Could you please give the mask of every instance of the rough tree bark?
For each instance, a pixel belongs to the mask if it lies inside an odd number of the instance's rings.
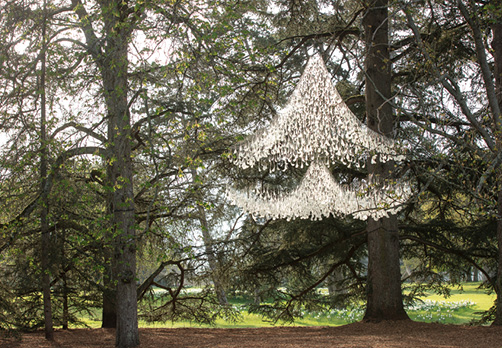
[[[496,313],[493,325],[502,325],[502,169],[500,164],[497,169],[498,192],[497,203],[497,229],[498,251],[497,273],[495,289],[497,294],[496,301]],[[494,70],[497,101],[500,111],[502,108],[502,16],[498,16],[492,26],[493,34],[492,46],[494,61]],[[502,126],[500,118],[495,118],[496,140],[496,150],[499,155],[502,150]],[[493,3],[498,4],[498,14],[502,10],[502,6],[499,1]]]
[[[116,302],[117,320],[116,343],[117,347],[134,347],[139,345],[139,338],[137,316],[136,271],[136,248],[134,219],[135,211],[134,200],[132,160],[131,156],[130,115],[128,107],[128,83],[127,79],[128,57],[128,37],[121,27],[124,23],[120,22],[120,17],[116,18],[114,9],[121,7],[120,2],[114,1],[103,1],[102,4],[107,40],[105,51],[105,68],[101,71],[108,115],[108,133],[110,156],[108,160],[109,172],[108,182],[111,186],[112,198],[110,204],[112,214],[111,218],[114,250],[111,269],[116,270]]]
[[[115,268],[116,263],[113,260],[113,240],[114,238],[113,231],[105,231],[104,234],[102,252],[104,269],[103,274],[102,313],[102,328],[117,328],[117,312],[116,299],[117,271]],[[106,191],[106,213],[109,218],[112,219],[113,213],[113,193],[111,189]],[[106,176],[110,181],[113,176],[112,166],[106,166]],[[108,184],[109,187],[113,187],[111,180]]]
[[[116,284],[116,346],[121,347],[134,347],[139,345],[139,338],[137,314],[136,257],[135,207],[134,203],[131,134],[131,124],[128,97],[129,88],[128,83],[128,45],[131,34],[131,29],[128,21],[129,9],[126,2],[114,0],[101,0],[100,4],[104,27],[104,37],[106,42],[103,46],[103,55],[98,57],[103,85],[103,90],[107,113],[108,141],[109,156],[107,160],[108,188],[110,192],[109,208],[111,213],[111,227],[113,251],[112,268],[114,275],[112,279]]]
[[[103,287],[102,302],[103,300],[102,309],[102,328],[116,328],[117,324],[117,314],[115,301],[116,295],[116,282],[112,268],[112,256],[113,252],[110,249],[109,245],[112,236],[105,236],[104,254],[105,252],[104,261],[105,270],[103,274]],[[111,210],[110,213],[111,216]]]
[[[372,321],[409,319],[404,309],[402,298],[399,250],[399,242],[397,218],[394,216],[377,220],[369,219],[367,229],[368,257],[367,304],[364,320]],[[370,3],[363,19],[363,23],[365,30],[366,50],[365,71],[366,75],[365,88],[367,123],[370,128],[385,135],[390,136],[393,130],[393,120],[392,107],[389,101],[391,96],[391,69],[388,42],[388,0],[375,0]],[[384,179],[392,173],[394,165],[391,161],[386,163],[368,164],[368,170],[373,179],[377,180]]]

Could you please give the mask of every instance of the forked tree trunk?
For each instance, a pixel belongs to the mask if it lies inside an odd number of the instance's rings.
[[[402,298],[397,217],[393,216],[388,218],[382,218],[376,221],[370,218],[367,227],[368,259],[367,306],[364,320],[372,321],[409,319],[404,309]],[[391,91],[391,70],[388,43],[388,0],[376,0],[371,2],[363,20],[365,30],[366,48],[365,73],[367,123],[370,128],[387,136],[391,136],[393,128],[393,121],[392,108],[390,103]],[[368,171],[374,180],[382,180],[392,174],[394,163],[386,163],[368,164]]]
[[[111,276],[104,281],[111,281],[110,287],[116,291],[115,304],[117,325],[116,336],[116,345],[121,348],[139,346],[139,336],[137,315],[135,211],[133,181],[131,120],[129,109],[129,93],[128,78],[129,70],[128,49],[135,23],[134,10],[129,1],[115,0],[100,0],[96,2],[100,9],[100,19],[103,25],[96,25],[96,30],[100,31],[100,38],[97,35],[82,0],[71,0],[72,7],[79,20],[80,26],[87,43],[86,48],[99,68],[102,85],[102,91],[105,102],[107,130],[107,155],[104,159],[107,167],[106,189],[108,193],[107,204],[110,221],[109,235],[112,244],[111,259]],[[112,305],[105,297],[104,306]],[[113,312],[112,307],[106,307],[105,311]],[[107,321],[108,315],[103,317]]]

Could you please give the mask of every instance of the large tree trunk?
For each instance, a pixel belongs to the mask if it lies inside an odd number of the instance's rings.
[[[116,297],[116,284],[110,262],[111,262],[110,258],[106,258],[109,259],[105,261],[105,271],[103,277],[103,284],[104,290],[102,296],[103,303],[102,306],[102,328],[116,328],[117,324],[117,314],[115,301]]]
[[[111,157],[108,165],[111,166],[108,181],[112,186],[112,214],[111,218],[114,250],[112,262],[112,270],[117,272],[114,276],[117,284],[116,291],[116,298],[117,330],[116,334],[118,347],[133,347],[139,345],[139,341],[137,317],[136,270],[136,251],[135,212],[133,188],[133,178],[130,136],[130,120],[127,99],[127,68],[109,73],[105,71],[105,90],[108,91],[107,102],[109,118],[108,132],[109,136]],[[121,51],[122,55],[116,55],[112,60],[117,60],[117,66],[127,66],[127,42],[125,38],[121,48],[117,42],[114,46],[116,50]],[[110,68],[111,71],[120,69]]]
[[[364,319],[369,321],[396,320],[409,319],[404,309],[402,298],[397,217],[393,216],[388,218],[382,218],[378,220],[369,219],[367,228],[368,256],[367,305]],[[393,121],[392,108],[390,103],[391,91],[391,70],[388,43],[388,0],[377,0],[371,2],[363,20],[365,31],[366,47],[365,74],[367,123],[370,128],[387,136],[391,136],[393,128]],[[394,165],[391,161],[386,163],[368,164],[368,171],[373,180],[383,180],[391,175]]]
[[[497,272],[495,290],[497,295],[496,300],[496,316],[493,325],[502,325],[502,167],[499,165],[497,169],[498,192],[497,209],[497,231],[498,249]],[[499,17],[497,21],[493,26],[493,39],[492,44],[495,66],[495,78],[497,98],[499,109],[502,109],[502,17]],[[496,118],[495,120],[496,138],[496,148],[498,152],[502,151],[502,124],[500,124],[500,120]],[[499,2],[498,7],[502,7]]]
[[[72,0],[73,9],[80,20],[82,30],[86,38],[88,51],[92,56],[100,70],[103,87],[103,94],[107,113],[106,118],[108,131],[106,164],[107,168],[107,207],[110,218],[110,227],[105,238],[105,246],[110,241],[112,245],[111,256],[111,275],[104,282],[111,281],[110,287],[116,291],[115,302],[116,316],[113,312],[113,304],[104,296],[104,310],[111,315],[104,314],[105,326],[116,318],[116,346],[121,347],[134,347],[139,345],[139,338],[137,314],[136,251],[135,212],[133,185],[132,146],[131,125],[128,96],[129,91],[128,80],[128,45],[134,25],[134,20],[127,1],[117,0],[98,0],[103,26],[98,26],[102,36],[98,38],[90,21],[90,17],[81,0]]]
[[[368,223],[368,252],[369,256],[368,267],[367,296],[367,306],[364,320],[370,321],[393,320],[401,320],[409,318],[403,307],[401,287],[401,279],[399,259],[399,243],[396,216],[388,218],[383,218],[377,221],[371,219]]]
[[[496,301],[496,309],[495,318],[492,324],[498,326],[502,325],[502,178],[499,172],[498,179],[498,189],[497,214],[497,230],[498,250],[497,269],[497,273],[495,283]]]
[[[136,254],[135,207],[134,203],[131,134],[131,127],[130,114],[128,106],[128,42],[130,35],[129,23],[127,23],[128,9],[121,1],[111,0],[103,0],[101,4],[107,42],[101,71],[106,105],[108,116],[108,136],[110,156],[107,161],[108,184],[111,191],[109,206],[111,213],[111,226],[113,249],[112,269],[116,283],[116,311],[117,317],[116,346],[121,347],[134,347],[139,345],[139,338],[137,314]]]

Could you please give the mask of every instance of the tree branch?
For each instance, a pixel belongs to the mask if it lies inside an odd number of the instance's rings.
[[[155,282],[155,278],[164,270],[166,266],[171,265],[176,265],[180,263],[182,261],[175,261],[172,260],[168,261],[162,262],[156,270],[138,287],[137,292],[137,297],[138,301],[142,299],[144,296],[149,287],[153,285]]]
[[[87,50],[93,57],[98,64],[99,64],[101,56],[101,48],[98,37],[97,37],[95,32],[89,19],[89,15],[86,10],[81,0],[72,0],[72,4],[73,10],[77,15],[80,21],[80,26],[85,36],[87,43]]]
[[[51,171],[47,177],[46,184],[31,203],[28,204],[23,211],[10,221],[6,223],[0,224],[0,230],[6,230],[10,227],[14,225],[23,221],[23,219],[28,218],[29,216],[35,209],[39,203],[39,200],[42,194],[47,194],[51,191],[55,175],[59,170],[66,160],[72,157],[89,154],[94,155],[99,154],[103,155],[106,154],[106,150],[102,148],[98,147],[83,147],[68,150],[61,154],[56,160],[52,167]]]
[[[434,73],[439,81],[455,100],[461,108],[462,112],[477,131],[482,135],[483,139],[489,148],[493,151],[495,150],[495,144],[487,131],[477,120],[472,113],[468,106],[465,98],[458,84],[451,78],[446,75],[439,72],[433,61],[425,48],[418,29],[411,15],[407,9],[403,9],[404,12],[407,18],[407,23],[414,34],[418,45],[424,57],[432,63]]]
[[[489,282],[493,284],[493,278],[480,266],[471,258],[466,255],[462,251],[450,248],[444,247],[436,243],[424,240],[418,237],[411,235],[404,235],[400,236],[400,240],[405,240],[403,239],[412,240],[420,243],[434,248],[447,253],[457,255],[471,264],[476,268],[486,277]]]
[[[103,145],[107,143],[107,139],[103,136],[93,131],[93,130],[78,124],[76,122],[72,121],[65,124],[58,128],[52,133],[51,138],[52,139],[60,132],[66,129],[71,128],[75,128],[75,129],[83,132],[101,142]]]
[[[502,127],[501,118],[501,112],[497,97],[493,75],[489,65],[483,40],[483,36],[480,29],[480,26],[475,15],[471,16],[461,0],[457,0],[457,3],[462,14],[468,23],[473,33],[476,50],[476,54],[480,65],[490,107],[493,113],[494,124],[496,128]]]

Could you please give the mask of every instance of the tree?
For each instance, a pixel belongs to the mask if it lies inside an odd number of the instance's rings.
[[[46,17],[47,9],[47,4],[45,0],[43,4],[42,35],[40,79],[40,144],[40,192],[42,193],[40,198],[41,208],[40,220],[41,232],[41,257],[42,279],[43,298],[44,308],[45,334],[46,339],[53,340],[53,324],[51,298],[51,275],[49,247],[50,243],[49,222],[48,223],[49,207],[48,192],[46,191],[48,163],[48,142],[46,129],[47,117],[46,94],[46,66],[47,44],[46,39],[47,33],[47,21]]]
[[[53,184],[54,175],[60,165],[71,155],[94,154],[105,154],[109,169],[108,188],[112,192],[108,203],[112,214],[111,227],[115,250],[114,257],[119,302],[117,306],[119,315],[117,342],[118,346],[133,346],[138,344],[136,310],[135,259],[133,182],[131,160],[131,150],[128,91],[128,63],[127,58],[131,27],[126,25],[129,8],[118,3],[105,1],[99,3],[103,22],[103,29],[106,43],[96,43],[97,38],[83,3],[75,1],[62,7],[53,7],[47,4],[51,9],[44,18],[43,25],[50,19],[73,12],[82,20],[79,25],[88,44],[82,43],[70,36],[65,37],[66,28],[51,35],[51,40],[46,43],[44,47],[63,42],[76,43],[85,48],[96,64],[101,75],[105,106],[107,110],[108,130],[108,150],[84,147],[67,150],[55,162],[49,176],[43,178],[42,197],[47,197]],[[56,66],[68,64],[71,73],[78,69],[84,55],[77,55],[77,61],[70,62],[53,57],[57,62]],[[77,129],[83,129],[87,134],[96,135],[93,131],[69,122],[58,130],[63,130],[73,126]],[[32,4],[11,15],[28,14],[39,9]],[[43,159],[41,163],[41,173],[44,174],[46,166]],[[47,230],[47,223],[42,220],[45,231]],[[30,212],[26,210],[22,211],[28,216]],[[15,48],[15,43],[7,48]],[[45,59],[45,50],[41,56]],[[48,232],[42,232],[46,238]],[[97,140],[104,138],[98,135]],[[42,117],[43,124],[47,121]],[[66,58],[75,58],[70,55]]]
[[[50,80],[51,69],[47,69],[47,61],[52,62],[54,50],[48,50],[53,32],[47,17],[49,12],[46,3],[31,11],[32,2],[20,5],[9,3],[4,4],[6,14],[1,20],[11,30],[8,36],[3,36],[2,58],[5,63],[1,79],[7,83],[2,98],[2,128],[13,136],[4,143],[5,149],[2,155],[2,173],[5,180],[2,192],[8,213],[3,216],[2,228],[5,232],[2,247],[2,252],[9,248],[10,256],[15,257],[17,247],[26,253],[26,257],[38,267],[33,270],[24,270],[17,282],[7,276],[7,283],[12,282],[11,295],[23,297],[17,285],[22,284],[26,285],[25,294],[26,302],[30,302],[31,298],[38,299],[37,293],[43,292],[43,311],[47,338],[52,339],[53,316],[51,287],[54,271],[51,248],[51,229],[50,192],[53,176],[49,169],[53,150],[57,149],[58,145],[50,136],[51,126],[50,116],[54,105],[56,83]],[[12,326],[28,327],[40,325],[37,321],[24,320],[14,313],[9,321]],[[39,307],[19,302],[12,311],[22,313],[29,307],[35,316]],[[16,25],[23,21],[32,28],[28,35],[22,35],[20,30]],[[39,214],[39,223],[28,223],[25,219],[35,212]],[[5,262],[5,274],[11,274],[10,264]],[[23,72],[15,72],[15,66],[24,66]],[[19,171],[26,172],[26,177],[18,176]],[[34,246],[23,244],[29,239]],[[34,230],[39,238],[33,238]],[[24,283],[23,278],[33,281]],[[16,47],[21,42],[25,47]],[[25,147],[24,151],[19,151],[20,147]],[[33,170],[38,165],[36,175]],[[35,183],[32,178],[37,178]]]
[[[3,2],[0,17],[2,25],[0,55],[3,90],[0,96],[1,128],[9,137],[2,146],[0,159],[1,185],[0,245],[2,276],[0,287],[10,311],[32,313],[24,323],[14,314],[8,325],[39,328],[42,323],[41,273],[33,265],[43,265],[44,289],[51,289],[54,324],[71,322],[72,307],[64,304],[84,304],[89,299],[73,289],[84,287],[95,307],[97,293],[102,294],[103,326],[118,326],[117,343],[123,346],[136,345],[134,304],[137,300],[150,320],[187,318],[210,322],[225,311],[215,298],[211,282],[218,288],[217,273],[275,297],[273,306],[258,305],[263,312],[283,314],[282,318],[293,318],[302,306],[326,304],[314,291],[335,273],[344,276],[339,282],[353,290],[340,296],[360,299],[365,280],[366,234],[369,255],[367,320],[404,319],[400,286],[398,237],[407,256],[425,258],[456,277],[448,268],[473,266],[483,271],[497,292],[499,278],[490,273],[499,257],[494,251],[499,163],[497,113],[496,108],[498,40],[487,42],[497,37],[499,20],[496,3],[428,2],[428,8],[403,3],[304,1],[193,1],[153,2],[73,0],[47,3],[45,11],[38,2]],[[227,201],[217,196],[228,180],[264,185],[269,207],[250,206],[252,212],[286,217],[275,203],[288,203],[298,216],[325,217],[335,210],[355,212],[358,217],[373,215],[366,232],[360,222],[338,216],[317,221],[247,220],[237,239],[234,228],[217,232],[215,227],[224,220],[233,225],[236,211],[221,212]],[[279,140],[304,157],[299,162],[256,162],[243,172],[227,164],[228,149],[247,132],[267,124],[283,135],[295,127],[304,133],[315,126],[319,133],[308,137],[284,137]],[[401,174],[392,162],[393,144],[384,139],[396,135],[395,119],[414,151],[407,168],[414,173],[419,197],[403,213],[398,235],[396,219],[383,217],[401,193],[390,195],[382,209],[358,194],[376,195],[385,180],[395,181]],[[301,94],[333,101],[345,111],[335,117],[351,116],[336,125],[352,132],[341,135],[344,147],[330,137],[338,131],[302,115],[287,120],[304,101]],[[41,236],[50,236],[50,266],[41,260]],[[207,286],[197,297],[181,291],[188,281]],[[327,118],[334,112],[329,103],[312,103],[311,107]],[[275,105],[284,104],[296,85],[296,103],[289,109],[277,111]],[[418,264],[417,275],[427,280],[442,278]],[[275,160],[286,156],[283,146],[270,147],[267,154]],[[325,191],[328,187],[355,204],[339,204]],[[261,144],[260,137],[275,140],[267,131],[242,146]],[[139,253],[143,272],[134,276],[135,253]],[[160,300],[148,291],[154,285],[165,288]],[[315,152],[302,148],[305,138],[314,143]],[[46,98],[47,116],[42,120],[42,96]],[[371,135],[371,144],[362,144],[364,131]],[[348,160],[337,157],[352,145]],[[304,69],[303,65],[312,52],[319,52]],[[273,196],[279,186],[291,193]],[[466,214],[461,222],[455,209]],[[308,71],[295,85],[301,70]],[[333,87],[332,79],[344,80]],[[420,16],[422,10],[435,16]],[[265,172],[254,169],[265,164]],[[382,260],[382,252],[393,257]],[[321,193],[312,199],[311,190]],[[41,74],[44,59],[46,74]]]
[[[82,173],[92,185],[99,204],[95,211],[97,222],[84,221],[90,226],[73,225],[77,228],[93,229],[89,236],[98,239],[90,245],[104,250],[105,268],[102,284],[92,284],[103,292],[103,326],[114,326],[117,319],[117,344],[121,346],[137,345],[136,301],[139,296],[136,288],[135,265],[136,239],[148,237],[153,221],[172,217],[187,204],[190,195],[182,191],[191,186],[185,182],[175,194],[171,192],[173,179],[190,171],[190,165],[183,149],[185,126],[190,127],[198,122],[177,122],[192,117],[200,117],[202,110],[207,111],[216,97],[213,93],[199,94],[200,87],[188,74],[197,73],[196,67],[202,60],[194,60],[194,53],[204,53],[203,59],[215,60],[216,53],[225,52],[232,37],[223,35],[221,49],[205,48],[205,41],[216,40],[228,24],[211,27],[206,20],[216,20],[220,13],[200,2],[183,3],[179,2],[159,3],[151,2],[89,1],[75,0],[48,4],[47,21],[51,23],[47,47],[51,52],[50,74],[54,77],[54,104],[61,104],[49,122],[52,128],[51,138],[61,140],[61,151],[51,160],[44,190],[24,190],[26,200],[16,199],[16,209],[10,209],[1,227],[9,230],[4,247],[8,248],[20,233],[15,227],[29,228],[24,218],[29,218],[38,206],[41,193],[49,194],[61,178],[62,169],[72,158],[94,155],[102,164],[92,161],[92,168]],[[5,26],[16,30],[2,32],[2,60],[7,63],[2,76],[8,83],[2,98],[3,124],[11,130],[21,127],[32,128],[23,118],[31,105],[27,99],[36,92],[25,89],[33,75],[32,65],[41,59],[36,54],[31,62],[19,50],[31,31],[31,16],[41,10],[36,2],[21,6],[9,1],[2,10]],[[16,162],[15,157],[22,157],[22,140],[36,138],[26,132],[17,139],[9,139],[12,151],[3,159],[6,166],[14,163],[26,173],[35,150],[26,151],[26,160]],[[171,52],[166,62],[159,64],[158,57],[152,57],[153,47],[166,46],[172,43],[180,50],[176,53]],[[218,63],[206,64],[207,71],[214,71],[222,75],[228,71],[225,58]],[[197,151],[217,156],[223,152],[220,146],[216,151],[207,149],[215,144],[207,144]],[[207,17],[194,16],[202,7]],[[145,227],[137,237],[135,227]],[[64,211],[63,207],[53,207],[56,212]],[[212,115],[208,125],[219,118]],[[174,260],[173,264],[182,266],[182,261]],[[162,270],[165,265],[162,261],[158,268]],[[201,109],[193,107],[199,101]],[[106,208],[101,209],[103,198]],[[151,286],[151,281],[141,285]],[[140,285],[140,295],[145,289]],[[226,80],[221,89],[228,86]]]
[[[499,200],[500,144],[500,101],[497,94],[499,88],[498,69],[499,64],[498,45],[499,5],[494,2],[486,3],[455,1],[448,4],[452,10],[444,12],[443,4],[433,3],[430,9],[441,16],[429,19],[416,15],[415,10],[406,5],[403,11],[418,50],[409,50],[414,56],[413,61],[422,60],[422,70],[414,66],[415,73],[409,74],[415,79],[408,81],[412,94],[422,102],[429,98],[432,102],[426,102],[416,109],[424,113],[416,115],[409,107],[415,107],[414,103],[400,109],[403,114],[442,142],[442,147],[450,150],[449,157],[443,156],[440,162],[442,167],[454,168],[459,177],[453,178],[448,174],[444,176],[459,191],[465,195],[465,211],[470,215],[483,219],[497,218],[500,214],[497,210]],[[500,323],[500,274],[493,278],[492,286],[498,295],[494,309],[494,324]],[[492,38],[492,48],[483,37],[483,30],[488,30]],[[451,35],[462,35],[463,39],[453,43]],[[434,101],[439,103],[440,107],[433,107]],[[464,81],[469,81],[469,86],[462,85]],[[497,258],[500,261],[500,246]],[[424,120],[429,120],[430,124],[426,125]],[[429,114],[434,116],[425,116],[425,111]]]
[[[236,285],[241,291],[257,300],[250,307],[250,311],[259,313],[275,321],[292,322],[306,310],[324,311],[328,308],[339,308],[364,301],[365,275],[366,270],[365,261],[366,257],[365,242],[365,223],[359,220],[330,218],[314,221],[305,219],[254,221],[250,218],[244,224],[238,246],[243,251],[237,263],[238,269]],[[349,273],[339,282],[347,292],[333,298],[321,295],[318,288],[326,285],[331,274],[345,269]],[[274,302],[263,301],[272,298]]]
[[[367,302],[365,320],[375,321],[384,320],[400,320],[408,318],[403,306],[401,286],[398,227],[398,222],[396,216],[391,216],[378,219],[370,218],[367,225],[368,241],[368,271]],[[372,129],[388,136],[392,134],[394,127],[394,118],[390,100],[392,96],[391,89],[391,63],[389,54],[388,31],[389,20],[387,0],[376,0],[367,4],[366,12],[363,18],[366,46],[365,71],[365,92],[367,124]],[[394,164],[390,161],[385,163],[368,164],[368,172],[379,180],[386,179],[392,176]]]
[[[390,98],[391,74],[388,51],[387,2],[369,3],[363,22],[367,46],[365,70],[366,82],[366,105],[368,125],[372,131],[367,131],[343,103],[335,89],[332,93],[330,78],[325,75],[327,70],[316,67],[318,58],[310,63],[305,70],[299,83],[288,104],[271,123],[268,130],[257,134],[248,142],[239,145],[236,163],[245,168],[255,164],[263,157],[272,162],[284,161],[283,166],[313,161],[303,180],[291,194],[275,196],[269,193],[261,193],[263,199],[258,200],[232,193],[231,197],[249,212],[271,218],[286,217],[316,218],[337,211],[363,218],[370,217],[368,225],[368,248],[369,252],[367,320],[408,319],[402,302],[397,219],[393,216],[387,218],[388,212],[379,207],[393,207],[393,200],[403,198],[403,191],[397,190],[396,196],[385,199],[378,189],[363,191],[370,198],[351,197],[351,190],[342,190],[319,162],[336,159],[345,163],[356,162],[356,158],[364,153],[368,158],[368,169],[375,187],[381,188],[393,169],[391,143],[379,134],[391,135],[393,128],[392,108],[388,102]],[[376,156],[379,160],[373,165]]]

